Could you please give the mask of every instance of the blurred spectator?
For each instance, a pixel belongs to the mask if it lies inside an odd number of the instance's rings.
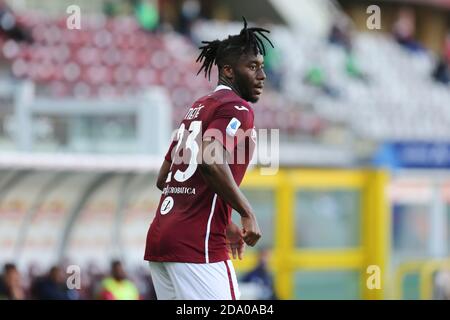
[[[21,41],[32,42],[31,32],[23,26],[19,26],[17,22],[16,17],[11,9],[7,5],[4,0],[0,0],[0,35],[4,33],[7,37],[17,41]]]
[[[270,253],[268,249],[262,248],[259,252],[259,261],[255,269],[244,275],[240,282],[247,284],[251,283],[259,287],[257,299],[262,300],[277,300],[277,296],[274,289],[272,276],[268,268],[268,262]]]
[[[351,35],[349,24],[343,21],[344,20],[338,20],[340,21],[335,21],[332,25],[328,38],[329,43],[340,46],[346,50],[347,52],[351,51],[352,48]]]
[[[359,65],[355,56],[352,52],[348,52],[346,56],[345,61],[345,69],[348,75],[353,78],[361,80],[365,82],[368,82],[368,78],[367,74],[364,73],[359,66]]]
[[[135,269],[134,274],[135,283],[136,283],[142,299],[145,300],[157,300],[156,294],[151,276],[149,269],[144,267],[143,265],[140,265]]]
[[[399,12],[398,17],[393,27],[393,35],[395,39],[401,46],[410,51],[415,52],[424,51],[423,47],[415,40],[415,16],[414,11],[410,8],[402,8]]]
[[[22,300],[26,298],[24,289],[22,283],[21,276],[15,265],[16,264],[8,263],[4,267],[3,274],[0,280],[0,300],[4,299],[11,300]]]
[[[27,298],[32,296],[31,290],[34,282],[42,273],[40,270],[40,267],[38,263],[34,262],[30,262],[27,267],[26,269],[26,273],[22,273],[22,283],[25,290],[25,294]]]
[[[438,82],[446,85],[450,83],[450,72],[448,63],[444,57],[441,57],[437,62],[432,74],[433,79]]]
[[[339,92],[327,82],[325,73],[324,69],[319,66],[315,65],[308,69],[304,78],[304,82],[312,86],[314,86],[320,89],[325,94],[333,98],[338,98],[339,96]]]
[[[343,19],[339,19],[334,22],[329,33],[328,40],[330,44],[336,45],[340,47],[344,50],[345,54],[345,71],[350,77],[364,81],[367,81],[368,79],[367,75],[360,69],[357,59],[353,51],[352,37],[351,32],[351,26],[348,20]]]
[[[444,56],[448,64],[450,64],[450,30],[447,34],[444,45]]]
[[[136,300],[140,299],[138,290],[134,283],[127,279],[127,276],[121,262],[115,259],[111,264],[111,276],[108,277],[102,280],[100,291],[98,297],[102,300]]]
[[[134,14],[138,23],[143,30],[150,31],[154,31],[158,28],[159,20],[159,14],[158,10],[157,5],[154,0],[129,0],[133,8]]]
[[[34,279],[36,278],[43,273],[40,268],[39,264],[36,262],[31,262],[28,266],[27,271],[29,280],[30,279]]]
[[[201,10],[200,4],[198,0],[184,0],[182,4],[180,13],[179,18],[178,27],[178,31],[192,40],[192,33],[191,31],[192,27],[200,15],[200,8]]]
[[[435,278],[436,298],[440,300],[450,300],[450,268],[439,270]]]
[[[100,292],[100,287],[103,279],[105,275],[95,261],[90,261],[87,266],[85,275],[82,278],[82,282],[81,299],[95,299],[98,292]]]
[[[111,0],[108,0],[103,3],[103,12],[108,18],[112,18],[116,16],[118,13],[118,11],[117,6],[115,2]]]
[[[277,47],[273,48],[269,45],[265,46],[266,54],[264,58],[265,71],[267,75],[267,81],[271,84],[274,89],[279,90],[281,89],[282,83],[283,70],[281,66],[282,58],[282,52]]]
[[[144,275],[141,279],[144,285],[143,295],[143,299],[148,300],[157,300],[156,292],[154,288],[153,282],[150,274],[148,273]]]
[[[31,292],[33,298],[41,300],[75,300],[79,298],[79,296],[76,290],[72,290],[67,287],[66,280],[64,276],[63,271],[60,266],[53,266],[50,270],[47,275],[41,278],[37,278],[32,285]]]

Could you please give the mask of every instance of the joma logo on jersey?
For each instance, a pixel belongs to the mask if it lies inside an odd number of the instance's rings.
[[[186,115],[184,119],[189,120],[194,119],[198,117],[201,109],[204,108],[204,105],[199,105],[198,107],[194,108],[190,108]]]
[[[243,106],[234,106],[234,108],[240,111],[246,110],[244,111],[249,111],[248,108],[247,108]]]

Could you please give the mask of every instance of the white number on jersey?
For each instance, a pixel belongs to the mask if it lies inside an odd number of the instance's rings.
[[[175,180],[179,182],[183,182],[187,180],[192,177],[196,170],[198,165],[197,160],[197,156],[199,151],[199,147],[197,143],[196,139],[198,135],[201,131],[201,121],[192,121],[189,128],[190,133],[186,140],[186,148],[190,150],[191,156],[189,160],[189,166],[183,171],[177,170],[174,175]],[[185,129],[185,125],[182,123],[177,133],[178,142],[176,147],[175,152],[177,152],[182,142]]]

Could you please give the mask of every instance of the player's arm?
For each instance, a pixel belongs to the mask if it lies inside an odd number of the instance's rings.
[[[199,164],[198,168],[208,186],[221,198],[240,214],[243,228],[243,239],[249,246],[254,246],[261,236],[261,232],[257,222],[256,217],[250,204],[234,180],[232,173],[226,160],[229,155],[228,152],[218,140],[204,140],[202,145],[203,155],[203,161]],[[223,150],[222,154],[214,152],[206,152],[211,149],[218,150]]]
[[[171,166],[171,162],[165,159],[162,164],[159,171],[157,181],[157,188],[162,191],[164,187],[165,183],[165,182],[170,171]]]
[[[162,191],[164,187],[166,180],[171,168],[172,162],[172,152],[177,142],[175,139],[173,139],[165,156],[162,164],[159,171],[156,184],[158,189]]]

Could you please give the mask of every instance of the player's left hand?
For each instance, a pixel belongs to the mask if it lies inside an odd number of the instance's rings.
[[[239,258],[239,260],[242,260],[244,254],[245,248],[245,243],[243,239],[243,236],[242,231],[236,224],[232,223],[230,223],[227,228],[227,244],[228,250],[232,255],[233,259]]]

